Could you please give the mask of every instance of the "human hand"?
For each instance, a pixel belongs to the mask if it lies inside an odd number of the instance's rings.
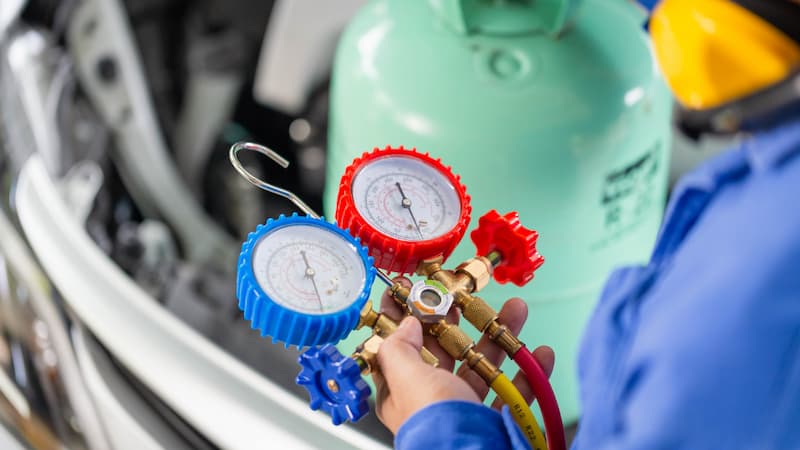
[[[421,324],[415,317],[407,317],[401,323],[399,328],[383,342],[377,356],[381,371],[372,375],[377,389],[377,416],[394,434],[408,418],[421,409],[436,402],[448,400],[459,400],[482,403],[488,394],[489,388],[481,377],[471,370],[466,364],[462,364],[454,375],[455,360],[444,351],[433,336],[423,334]],[[527,319],[527,305],[519,298],[512,298],[505,303],[499,313],[498,321],[507,326],[516,337]],[[499,367],[508,355],[484,335],[477,344],[475,350],[484,354],[490,362]],[[533,355],[548,377],[552,373],[555,357],[552,348],[541,346],[534,350]],[[381,312],[397,321],[405,317],[404,310],[391,298],[388,289],[381,300]],[[534,400],[533,393],[524,375],[519,371],[513,379],[514,384],[529,404]],[[435,368],[425,363],[418,354],[423,345],[439,358],[439,367]],[[446,319],[450,323],[458,323],[458,311],[452,310]],[[412,285],[407,278],[399,278],[395,280],[406,286]],[[491,406],[499,410],[503,403],[497,398]]]

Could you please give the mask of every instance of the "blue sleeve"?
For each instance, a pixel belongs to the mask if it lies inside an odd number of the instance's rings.
[[[502,414],[484,405],[465,401],[445,401],[433,404],[419,411],[409,418],[398,430],[395,440],[395,448],[399,450],[426,450],[435,449],[439,450],[456,449],[474,450],[481,449],[508,449],[521,450],[530,448],[505,406]]]
[[[702,214],[692,210],[703,190],[687,191],[664,230],[660,244],[676,241],[674,249],[665,250],[661,263],[619,270],[612,279],[587,328],[581,352],[580,369],[583,416],[572,450],[691,449],[800,449],[800,269],[800,210],[797,206],[797,194],[800,190],[800,156],[761,170],[747,165],[745,175],[709,190]]]

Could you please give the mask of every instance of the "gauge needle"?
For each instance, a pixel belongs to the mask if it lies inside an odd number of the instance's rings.
[[[412,204],[410,199],[405,195],[399,182],[396,182],[395,184],[399,191],[401,195],[402,199],[401,203],[402,207],[406,209],[409,213],[416,229],[421,238],[425,239],[420,228],[411,208]]]
[[[304,261],[306,267],[305,272],[305,277],[310,278],[319,304],[320,311],[323,311],[323,306],[320,294],[316,284],[314,276],[315,276],[315,271],[311,267],[307,258],[306,251],[299,251]]]

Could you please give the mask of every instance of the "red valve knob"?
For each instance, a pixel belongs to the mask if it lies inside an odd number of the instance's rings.
[[[527,229],[520,224],[518,212],[513,211],[502,216],[494,209],[479,218],[479,225],[471,234],[471,238],[476,246],[478,255],[487,256],[495,250],[501,254],[501,263],[495,267],[493,274],[495,280],[499,283],[503,284],[509,281],[521,287],[534,278],[534,273],[544,262],[544,257],[537,252],[536,245],[538,231]]]
[[[346,169],[340,183],[335,214],[338,225],[360,239],[367,246],[376,266],[390,272],[413,273],[421,261],[441,256],[446,259],[461,240],[469,225],[471,209],[465,187],[457,176],[439,160],[401,146],[397,148],[378,148],[355,159]]]

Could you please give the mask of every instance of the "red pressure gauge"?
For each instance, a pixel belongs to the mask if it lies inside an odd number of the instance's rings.
[[[469,224],[471,208],[466,189],[457,176],[439,160],[401,146],[397,148],[376,149],[354,160],[343,175],[337,198],[336,219],[340,227],[347,228],[368,247],[377,267],[390,272],[413,273],[420,261],[440,256],[446,259],[461,240]]]

